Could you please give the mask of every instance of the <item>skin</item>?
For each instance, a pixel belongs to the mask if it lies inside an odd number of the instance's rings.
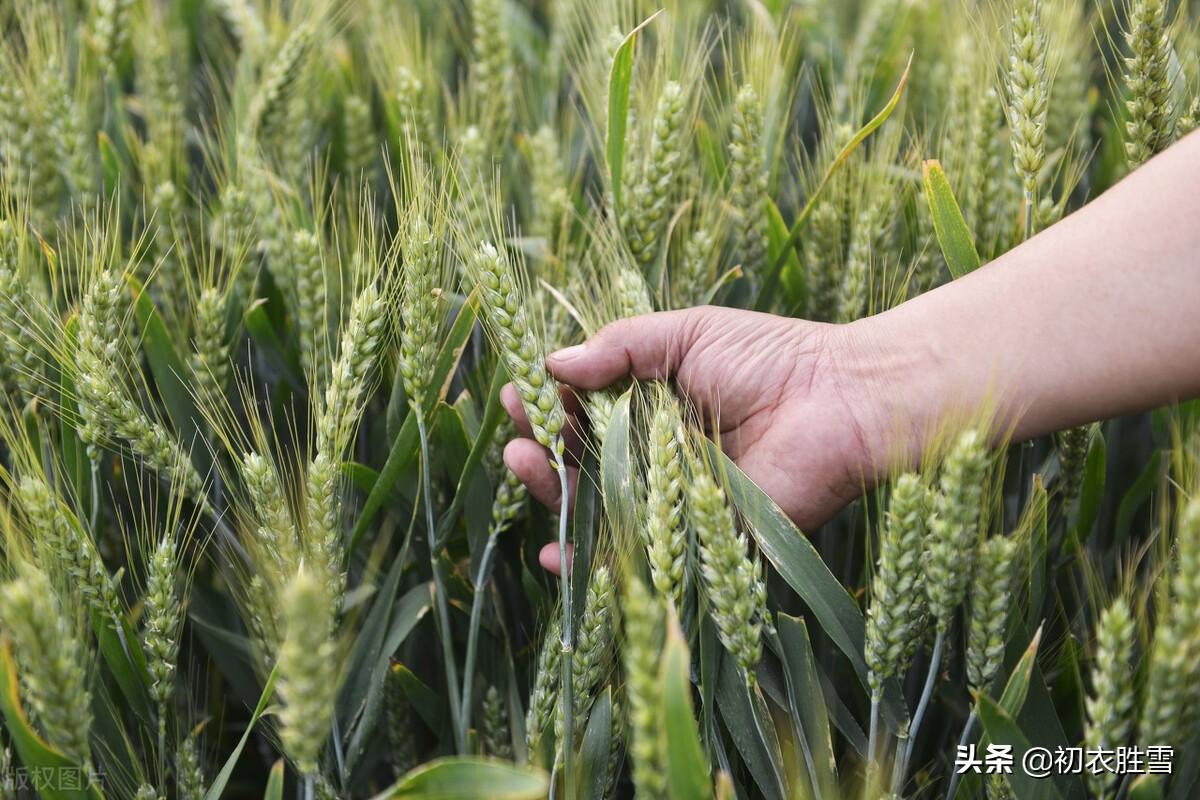
[[[608,325],[584,343],[550,355],[546,364],[557,380],[577,390],[597,390],[626,377],[674,380],[677,390],[715,423],[723,449],[803,529],[814,529],[900,464],[917,464],[947,420],[993,416],[993,428],[1019,440],[1200,396],[1200,194],[1200,133],[1194,133],[1153,159],[1093,202],[978,270],[880,314],[845,325],[831,325],[727,308],[707,307],[644,315]],[[521,435],[505,447],[504,461],[542,503],[558,509],[562,495],[546,451],[534,442],[512,386],[501,396]],[[558,569],[558,545],[549,545],[540,556],[544,567]]]

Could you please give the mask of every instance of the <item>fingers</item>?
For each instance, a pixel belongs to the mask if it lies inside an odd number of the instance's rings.
[[[586,390],[599,390],[629,375],[643,380],[668,378],[672,376],[695,341],[699,331],[710,310],[703,308],[654,313],[617,321],[606,326],[584,343],[551,354],[547,359],[547,367],[558,380]]]
[[[554,542],[546,545],[540,550],[538,558],[540,565],[545,569],[555,575],[561,576],[560,549],[558,543]],[[568,566],[569,572],[573,561],[573,544],[567,544],[568,562]]]
[[[505,464],[526,486],[533,497],[553,511],[560,511],[562,496],[560,477],[550,462],[548,451],[529,438],[519,438],[507,443],[503,455]],[[572,510],[578,476],[578,467],[567,466],[569,502],[567,508],[567,514]]]

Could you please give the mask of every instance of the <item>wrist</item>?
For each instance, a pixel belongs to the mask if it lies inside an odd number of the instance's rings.
[[[914,468],[919,464],[926,448],[951,410],[947,401],[951,391],[945,380],[946,360],[938,344],[926,330],[904,332],[898,320],[885,313],[835,327],[832,333],[835,354],[833,370],[840,393],[856,422],[864,453],[863,471],[876,479],[900,470]]]

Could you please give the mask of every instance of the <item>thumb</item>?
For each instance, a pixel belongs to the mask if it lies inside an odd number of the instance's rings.
[[[663,380],[671,378],[679,368],[697,339],[710,311],[704,307],[646,314],[617,321],[607,325],[582,344],[558,351],[547,357],[546,365],[557,380],[590,391],[599,390],[623,378],[631,376],[641,380]]]

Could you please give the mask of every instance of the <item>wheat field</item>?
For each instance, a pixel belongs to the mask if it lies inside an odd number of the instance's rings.
[[[667,381],[632,381],[563,397],[545,358],[623,317],[710,304],[845,325],[886,310],[998,257],[1110,188],[1200,122],[1200,7],[1161,0],[3,0],[0,12],[0,798],[276,798],[1190,798],[1200,786],[1200,408],[1193,402],[1006,445],[985,417],[944,421],[933,455],[866,492],[821,529],[801,531],[704,433],[712,427]],[[499,397],[510,381],[571,505],[562,511],[534,503],[501,455],[514,430]],[[537,553],[548,541],[574,545],[570,571],[543,571]],[[1041,779],[1019,769],[1034,749],[1062,760]],[[1008,752],[1017,769],[957,769],[966,754],[989,768]]]

